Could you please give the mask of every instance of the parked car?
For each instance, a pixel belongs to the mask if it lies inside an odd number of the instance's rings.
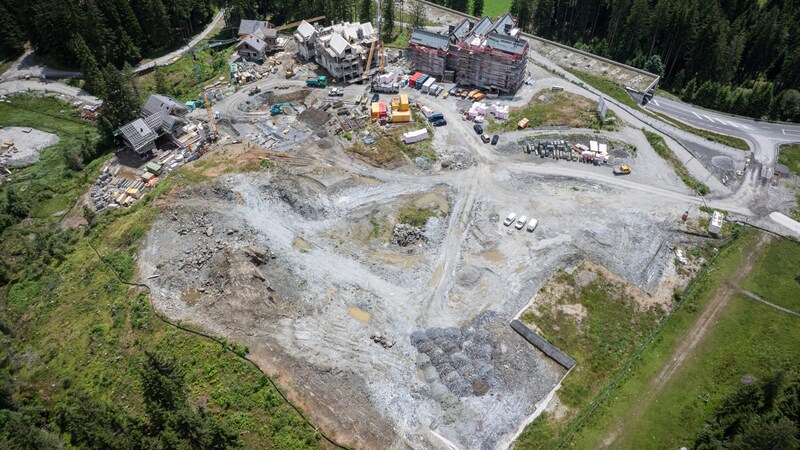
[[[440,113],[436,113],[438,114],[433,114],[426,119],[430,122],[433,122],[444,119],[443,115]]]
[[[515,220],[516,218],[516,214],[514,213],[510,213],[504,221],[503,224],[507,227],[511,225]]]
[[[517,221],[515,225],[515,228],[519,230],[523,228],[526,225],[527,221],[527,217],[523,215]]]
[[[483,134],[483,129],[481,125],[476,124],[476,125],[473,126],[474,131],[479,135]]]
[[[481,141],[482,139],[483,143],[489,143],[490,141],[490,139],[488,135],[486,134],[482,134],[481,137]]]
[[[371,102],[377,102],[381,99],[380,98],[379,94],[373,94],[371,98]]]
[[[444,119],[440,119],[433,122],[432,121],[432,125],[435,127],[438,127],[447,125],[447,121]]]
[[[331,89],[330,88],[328,95],[331,96],[343,96],[343,91],[339,88],[335,87]]]
[[[499,137],[498,135],[494,135],[491,140],[491,145],[496,145],[499,139]]]
[[[538,224],[538,219],[534,218],[532,218],[529,222],[527,227],[527,231],[529,232],[533,232],[536,228]]]

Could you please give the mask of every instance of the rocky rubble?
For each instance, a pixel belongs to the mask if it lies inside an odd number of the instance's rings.
[[[392,243],[404,247],[415,244],[421,241],[426,242],[427,239],[424,233],[425,229],[418,227],[414,227],[407,224],[399,224],[395,226],[392,238]]]

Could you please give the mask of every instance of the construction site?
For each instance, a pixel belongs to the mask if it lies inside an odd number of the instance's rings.
[[[703,261],[684,257],[688,247],[714,245],[732,221],[754,217],[753,206],[783,210],[793,199],[779,186],[759,183],[752,154],[685,136],[697,157],[689,159],[687,148],[668,138],[665,145],[687,162],[686,171],[709,186],[711,194],[700,198],[652,146],[637,115],[614,103],[607,106],[615,119],[613,128],[590,127],[600,110],[598,95],[555,74],[540,62],[508,13],[496,19],[456,20],[446,31],[414,30],[406,55],[384,48],[373,24],[318,25],[319,18],[298,22],[291,38],[277,34],[288,29],[257,21],[242,23],[230,80],[204,87],[200,100],[184,103],[162,95],[151,96],[137,119],[117,130],[123,150],[103,167],[89,195],[97,210],[130,206],[170,172],[196,176],[154,200],[159,216],[138,253],[139,276],[151,289],[154,306],[173,320],[247,346],[250,359],[279,385],[315,426],[342,445],[355,448],[507,449],[528,423],[556,402],[560,385],[575,367],[587,363],[550,344],[535,322],[519,320],[526,311],[539,312],[539,291],[562,271],[589,278],[587,266],[611,279],[643,309],[660,319],[673,305],[673,293],[687,284]],[[563,109],[554,124],[534,126],[525,111],[580,97],[581,108]],[[586,313],[577,305],[561,305],[571,318]]]
[[[475,87],[493,92],[507,94],[515,92],[525,80],[529,45],[521,36],[515,20],[510,14],[506,14],[493,21],[487,16],[476,22],[469,19],[464,19],[454,25],[450,25],[447,32],[435,33],[424,30],[414,30],[409,40],[409,65],[416,70],[433,75],[447,82],[453,82],[464,87]]]

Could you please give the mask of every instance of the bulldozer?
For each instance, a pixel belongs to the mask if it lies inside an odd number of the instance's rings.
[[[289,107],[296,112],[297,112],[297,110],[291,102],[284,102],[286,103],[282,103],[274,104],[272,107],[270,111],[272,115],[285,114],[283,107]]]
[[[623,164],[617,168],[614,168],[613,171],[614,175],[625,175],[630,174],[632,170],[631,169],[628,165]]]

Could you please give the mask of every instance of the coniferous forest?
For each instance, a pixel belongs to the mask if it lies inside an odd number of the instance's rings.
[[[800,2],[793,0],[512,0],[511,11],[527,31],[663,75],[662,86],[694,104],[742,115],[800,121]],[[270,17],[275,24],[325,14],[329,20],[354,20],[362,2],[355,0],[301,0],[297,2],[250,0],[0,0],[0,54],[13,55],[22,52],[27,41],[47,60],[88,71],[102,70],[109,64],[119,68],[180,44],[184,39],[197,33],[210,21],[216,8],[229,6],[230,19]],[[469,0],[434,0],[449,7],[466,12],[470,7]]]

